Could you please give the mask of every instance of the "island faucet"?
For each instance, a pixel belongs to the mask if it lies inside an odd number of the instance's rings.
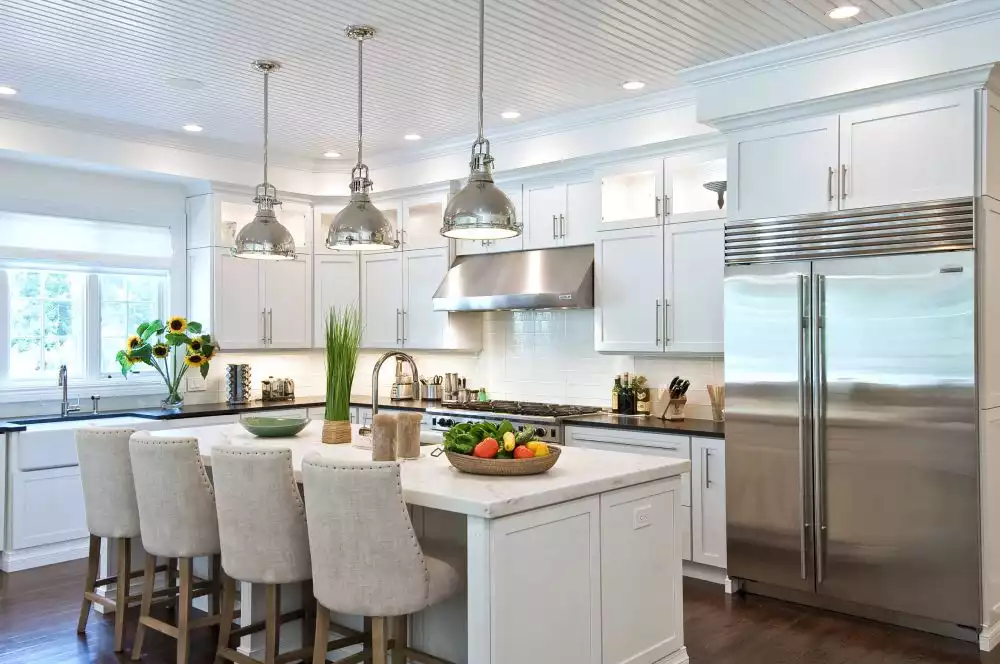
[[[400,351],[388,351],[378,359],[374,366],[372,377],[372,407],[373,425],[374,423],[374,416],[378,411],[378,392],[379,372],[384,362],[389,358],[398,357],[408,362],[410,366],[414,385],[419,387],[419,379],[418,370],[414,359],[410,355]],[[419,389],[415,391],[414,400],[419,401]]]
[[[67,365],[64,364],[59,367],[58,378],[58,385],[62,387],[61,417],[65,417],[70,413],[79,412],[80,408],[79,404],[70,406],[68,396],[68,374]]]

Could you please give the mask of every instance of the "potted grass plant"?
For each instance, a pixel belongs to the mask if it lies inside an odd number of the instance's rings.
[[[329,312],[326,328],[326,401],[322,434],[322,442],[330,444],[351,442],[350,399],[358,357],[362,331],[361,313],[357,307],[352,305],[342,308],[334,308]]]

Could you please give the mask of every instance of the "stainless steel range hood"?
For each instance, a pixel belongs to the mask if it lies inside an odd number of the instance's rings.
[[[433,304],[435,311],[479,311],[512,309],[593,308],[594,270],[594,246],[569,247],[504,253],[471,255],[458,257],[434,295]]]

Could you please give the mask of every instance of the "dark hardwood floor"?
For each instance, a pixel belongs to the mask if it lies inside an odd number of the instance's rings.
[[[1000,651],[981,655],[975,645],[759,597],[726,597],[719,586],[698,581],[685,580],[685,637],[693,664],[783,664],[797,662],[812,664],[1000,664]],[[127,653],[116,657],[111,651],[114,623],[93,612],[86,636],[78,636],[75,631],[86,561],[77,561],[10,575],[0,574],[0,663],[59,664],[127,662]],[[175,660],[174,641],[149,630],[143,660],[147,664],[172,664]],[[214,646],[211,629],[194,637],[191,664],[211,664]],[[134,626],[134,617],[130,622],[125,645],[130,647]]]

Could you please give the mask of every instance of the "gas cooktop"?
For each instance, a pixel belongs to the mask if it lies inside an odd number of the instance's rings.
[[[448,411],[482,412],[516,416],[553,418],[580,415],[598,412],[600,408],[589,406],[582,406],[529,402],[498,400],[486,402],[452,403],[448,402],[441,403],[441,409],[434,409],[439,412]]]

